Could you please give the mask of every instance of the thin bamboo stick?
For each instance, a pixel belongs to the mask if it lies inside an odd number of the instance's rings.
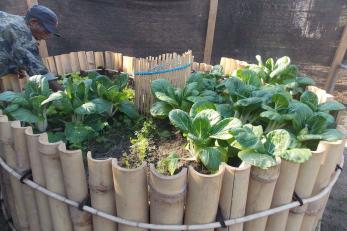
[[[16,169],[18,173],[24,174],[27,170],[31,169],[27,147],[26,139],[25,135],[25,131],[28,127],[21,127],[20,121],[15,121],[11,123],[12,136],[13,140],[16,159]],[[24,198],[25,207],[30,230],[35,230],[39,231],[41,230],[38,211],[36,203],[35,194],[31,188],[27,186],[22,184],[21,186],[22,194]]]
[[[48,142],[48,134],[44,133],[39,136],[38,142],[39,144],[38,149],[41,156],[42,164],[46,180],[47,189],[51,191],[59,194],[65,196],[65,190],[63,176],[62,168],[57,148],[62,142],[50,143]],[[73,229],[72,223],[70,217],[68,206],[49,197],[50,212],[51,211],[53,227],[54,227],[54,231],[72,231]]]
[[[91,154],[92,153],[88,152],[87,157],[88,161],[89,179],[89,185],[91,200],[92,207],[109,214],[115,215],[115,195],[113,183],[112,170],[112,160],[111,158],[99,160],[93,159]],[[117,224],[103,218],[93,215],[93,230],[113,231],[117,230]]]
[[[67,197],[72,200],[81,202],[87,198],[88,194],[88,190],[87,183],[83,161],[82,152],[81,150],[67,150],[64,142],[58,145],[58,149],[61,162],[62,170]],[[90,214],[81,211],[75,208],[70,207],[70,213],[74,231],[92,231],[92,225],[91,218]]]
[[[46,181],[43,169],[41,158],[38,151],[38,139],[41,134],[34,134],[32,128],[33,127],[28,127],[25,132],[26,136],[28,150],[30,163],[32,171],[33,180],[38,184],[46,188]],[[42,231],[53,231],[53,227],[51,214],[49,206],[48,197],[41,193],[36,191],[35,194],[38,208],[40,224]]]

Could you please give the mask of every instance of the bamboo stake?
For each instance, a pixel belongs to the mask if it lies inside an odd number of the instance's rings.
[[[55,75],[59,74],[57,72],[57,68],[55,62],[54,57],[50,56],[51,57],[47,57],[47,62],[49,67],[49,71],[55,74]]]
[[[41,186],[46,187],[46,181],[40,156],[38,150],[38,139],[41,134],[34,134],[32,128],[33,127],[28,127],[25,131],[29,156],[30,164],[32,171],[33,180]],[[43,231],[53,231],[52,219],[49,207],[48,197],[41,193],[36,191],[35,193],[37,204],[41,229]]]
[[[89,179],[89,186],[91,198],[92,207],[99,210],[109,214],[115,215],[115,195],[113,183],[112,172],[112,160],[111,158],[99,160],[93,159],[91,154],[92,153],[88,152],[87,157],[88,161]],[[113,231],[117,230],[117,224],[103,218],[93,215],[93,230]]]
[[[312,152],[312,155],[310,159],[302,164],[301,164],[297,180],[295,187],[295,191],[300,198],[305,198],[309,197],[312,193],[314,185],[318,175],[320,164],[325,150],[321,147],[319,145],[317,151]],[[301,225],[303,220],[305,211],[308,205],[303,205],[305,206],[298,207],[294,209],[290,210],[288,218],[286,227],[286,231],[295,231],[300,230]]]
[[[224,218],[228,219],[241,217],[245,215],[247,196],[251,166],[244,162],[238,167],[232,167],[224,163],[225,169],[223,179],[223,183],[220,196],[219,205]],[[243,222],[226,228],[221,228],[217,230],[221,231],[243,231]]]
[[[105,67],[108,69],[115,69],[114,62],[115,64],[114,57],[114,53],[109,51],[105,51]]]
[[[184,218],[185,224],[199,224],[208,223],[214,221],[216,217],[218,206],[219,198],[221,190],[224,171],[224,166],[222,165],[217,173],[211,175],[207,175],[199,173],[191,166],[189,166],[188,181],[188,188],[186,209]],[[202,229],[205,231],[211,231],[214,229]]]
[[[16,158],[16,168],[17,172],[23,174],[30,169],[30,165],[25,134],[26,127],[21,127],[20,121],[15,121],[11,123],[12,136],[14,147],[15,154]],[[22,193],[24,200],[26,212],[30,230],[34,230],[41,231],[40,224],[34,191],[28,186],[22,184],[21,187]]]
[[[39,136],[38,142],[39,144],[38,149],[41,156],[42,164],[46,180],[47,189],[51,191],[59,194],[65,196],[65,192],[63,176],[62,168],[57,148],[62,142],[50,143],[48,141],[48,136],[45,132]],[[54,227],[54,231],[72,231],[73,229],[72,223],[70,217],[68,206],[49,197],[50,212],[51,211],[53,227]]]
[[[25,203],[22,191],[22,187],[20,183],[14,177],[10,177],[10,182],[12,190],[14,201],[14,205],[16,213],[17,222],[19,222],[15,225],[19,230],[23,230],[25,231],[29,230],[29,226],[27,218],[27,215],[25,207]],[[10,167],[16,169],[16,158],[15,151],[13,148],[13,140],[11,126],[12,122],[8,121],[7,116],[0,116],[0,132],[1,138],[3,145],[3,149],[6,162]],[[14,123],[18,123],[18,126],[20,126],[19,121],[15,121]]]
[[[276,207],[281,205],[286,204],[292,201],[292,197],[294,190],[297,177],[299,172],[300,164],[295,163],[282,159],[281,167],[280,170],[280,174],[276,184],[272,200],[271,207]],[[285,229],[289,211],[283,211],[285,212],[275,214],[269,217],[267,223],[266,227],[266,231],[284,231]]]
[[[71,51],[70,56],[71,72],[76,72],[80,71],[81,67],[80,69],[80,66],[78,58],[78,53],[76,52],[72,52]]]
[[[103,68],[105,67],[104,56],[103,52],[94,52],[95,60],[96,69],[97,68],[101,67]]]
[[[11,180],[12,176],[10,175],[5,171],[4,171],[2,175],[3,177],[4,189],[6,197],[7,207],[9,209],[12,219],[13,217],[13,222],[16,229],[20,229],[19,222],[15,205],[14,196],[14,195],[11,184]],[[8,119],[6,115],[0,115],[0,143],[1,145],[0,154],[3,159],[6,159],[6,150],[9,148],[5,148],[9,140],[11,140],[11,136],[9,136],[8,131],[7,123]],[[12,164],[10,163],[8,162],[8,164]]]
[[[59,75],[63,75],[64,73],[64,72],[61,59],[61,55],[56,55],[58,56],[54,56],[54,59],[56,64],[57,74]]]
[[[72,69],[71,68],[70,62],[71,63],[70,59],[70,55],[68,54],[64,54],[60,56],[60,58],[62,65],[63,74],[67,74],[71,73]]]
[[[126,169],[119,166],[116,159],[112,159],[112,167],[116,199],[117,215],[123,218],[140,222],[148,222],[149,214],[148,208],[147,185],[147,178],[145,169],[146,163],[144,162],[139,168],[133,169]],[[147,229],[144,229],[130,227],[119,224],[117,229],[120,231],[143,231]]]
[[[58,145],[59,154],[61,162],[62,169],[67,197],[72,200],[81,202],[87,198],[88,194],[88,190],[87,183],[83,161],[82,152],[81,150],[67,150],[64,142]],[[70,208],[71,219],[74,227],[73,230],[76,231],[92,231],[92,227],[91,218],[90,214],[81,211],[75,208],[71,207]]]
[[[276,160],[278,164],[274,166],[267,169],[263,169],[253,166],[251,168],[251,174],[248,191],[247,200],[246,210],[246,214],[250,214],[261,211],[266,210],[270,208],[274,190],[280,171],[281,160],[277,156]],[[266,226],[267,217],[263,217],[244,224],[244,230],[247,231],[257,230],[258,231],[264,231]]]
[[[88,70],[95,69],[96,69],[95,60],[94,52],[92,51],[88,51],[86,52],[87,66]]]
[[[87,58],[86,53],[85,51],[79,51],[78,53],[77,51],[78,57],[78,58],[80,65],[80,69],[83,70],[88,70],[89,68],[88,62]]]

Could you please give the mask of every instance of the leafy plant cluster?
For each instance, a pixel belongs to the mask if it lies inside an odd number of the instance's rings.
[[[63,140],[67,142],[70,148],[82,148],[84,143],[101,135],[106,131],[108,127],[121,124],[130,126],[133,121],[138,119],[139,115],[131,99],[133,98],[133,94],[127,86],[129,78],[127,74],[120,74],[113,78],[93,72],[85,76],[75,73],[62,79],[64,91],[52,92],[49,88],[47,80],[42,76],[39,75],[31,77],[25,86],[25,91],[20,93],[9,91],[4,92],[0,94],[0,100],[3,106],[3,110],[10,118],[22,121],[29,125],[31,125],[39,132],[43,132],[47,131],[51,142],[59,140]]]
[[[311,150],[315,150],[320,140],[334,141],[342,138],[342,134],[336,128],[335,120],[331,112],[345,109],[344,105],[335,101],[320,103],[316,94],[307,90],[307,86],[314,85],[314,81],[306,76],[301,76],[296,66],[292,64],[289,57],[283,57],[276,60],[270,58],[263,62],[260,56],[256,56],[258,63],[236,71],[230,76],[223,76],[221,67],[217,66],[209,73],[193,73],[183,89],[173,87],[168,80],[159,79],[152,82],[152,92],[157,101],[151,109],[151,113],[154,117],[163,118],[169,118],[170,122],[183,133],[187,140],[193,157],[211,172],[217,171],[221,162],[231,163],[236,158],[258,167],[265,169],[276,165],[276,156],[297,163],[302,163],[310,158]],[[169,172],[173,173],[173,166],[177,166],[177,156],[170,155],[163,163],[170,168]]]

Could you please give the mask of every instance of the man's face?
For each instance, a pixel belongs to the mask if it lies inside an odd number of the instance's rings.
[[[32,18],[32,19],[29,20],[28,25],[32,33],[35,38],[35,39],[40,40],[44,40],[48,39],[48,37],[52,34],[48,32],[37,19]]]

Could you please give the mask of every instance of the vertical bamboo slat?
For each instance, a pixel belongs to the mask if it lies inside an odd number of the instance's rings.
[[[46,133],[44,133],[39,136],[38,142],[39,144],[38,149],[41,156],[42,163],[45,176],[46,180],[47,178],[46,185],[47,189],[53,192],[57,193],[61,195],[66,196],[64,184],[62,168],[57,147],[63,142],[49,143],[48,141],[48,137]],[[50,211],[52,216],[52,220],[54,231],[72,231],[73,229],[72,223],[70,217],[68,206],[65,204],[52,198],[49,198]]]
[[[87,70],[97,69],[96,68],[95,59],[94,52],[92,51],[87,51],[86,54],[87,66]]]
[[[81,70],[78,58],[78,53],[76,52],[71,52],[70,54],[70,58],[71,72],[77,72]]]
[[[272,200],[271,207],[276,207],[292,202],[292,197],[294,190],[296,181],[299,171],[300,164],[295,163],[282,159],[280,170],[280,174],[276,184]],[[284,231],[285,229],[289,211],[285,211],[269,216],[266,227],[266,231]]]
[[[58,147],[59,154],[61,162],[62,170],[67,197],[72,200],[81,202],[87,198],[88,194],[88,190],[87,183],[83,161],[82,152],[81,150],[67,150],[65,144],[61,143]],[[71,219],[74,227],[73,231],[92,231],[91,215],[87,212],[81,211],[74,207],[70,207]]]
[[[54,60],[56,65],[57,74],[59,75],[63,75],[64,73],[63,66],[61,58],[61,55],[56,55],[58,56],[54,56]]]
[[[248,164],[243,162],[239,167],[232,167],[226,164],[225,164],[225,170],[223,178],[223,182],[220,196],[219,205],[224,218],[229,219],[241,217],[245,215],[247,196],[248,187],[249,183],[249,179],[251,166]],[[243,231],[243,223],[224,228],[218,228],[219,231]]]
[[[64,74],[68,74],[72,72],[72,70],[70,56],[69,54],[64,54],[60,56],[60,60],[62,64],[63,75]]]
[[[299,197],[304,198],[310,197],[314,186],[314,182],[316,181],[318,174],[321,161],[325,150],[319,146],[318,147],[317,151],[312,152],[312,155],[309,160],[301,164],[295,187],[295,191]],[[300,230],[306,208],[308,204],[301,206],[290,210],[288,218],[286,227],[286,231],[295,231]]]
[[[151,164],[150,169],[149,181],[150,189],[150,222],[153,224],[183,224],[184,210],[184,205],[187,183],[187,169],[183,168],[180,172],[175,175],[171,176],[165,176],[158,173],[155,168],[153,164]]]
[[[80,66],[80,69],[85,71],[86,70],[90,69],[89,68],[89,67],[87,59],[86,52],[84,51],[81,51],[77,52],[77,53]]]
[[[11,123],[13,143],[14,141],[14,147],[16,158],[16,171],[21,174],[24,174],[26,171],[31,169],[30,165],[29,158],[26,141],[25,133],[26,127],[20,127],[20,121],[15,121]],[[26,212],[30,230],[34,230],[41,231],[40,224],[34,190],[26,185],[22,183],[22,194],[24,198]]]
[[[127,219],[136,221],[141,222],[148,222],[149,218],[149,210],[147,191],[148,186],[147,185],[146,164],[144,161],[143,165],[138,168],[134,169],[126,169],[119,166],[116,159],[112,159],[112,165],[113,177],[115,190],[116,206],[117,216]],[[143,231],[146,229],[142,229],[119,224],[118,225],[118,231]]]
[[[115,65],[114,57],[114,53],[109,51],[105,51],[105,67],[108,69],[115,69],[114,63]]]
[[[8,146],[8,145],[12,145],[9,143],[12,139],[11,133],[9,133],[10,128],[9,125],[7,116],[3,115],[0,115],[0,134],[1,152],[1,156],[6,162],[8,164],[13,166],[15,162],[15,158],[14,155],[10,155],[11,159],[8,160],[6,152],[10,150]],[[3,172],[3,177],[5,189],[5,192],[8,205],[8,208],[12,217],[15,228],[19,230],[21,227],[18,216],[17,211],[15,204],[15,195],[12,188],[12,176],[5,171]]]
[[[93,159],[90,151],[87,155],[88,162],[89,178],[89,186],[91,198],[91,203],[92,207],[100,210],[104,212],[115,215],[115,193],[113,184],[112,167],[112,158],[99,160]],[[117,224],[108,220],[101,218],[98,216],[93,216],[93,230],[113,231],[117,231]]]
[[[10,182],[13,195],[15,211],[16,213],[17,223],[16,225],[19,230],[23,230],[25,231],[29,230],[29,224],[27,219],[27,215],[25,207],[25,201],[23,196],[21,183],[17,179],[10,175]],[[16,169],[16,158],[15,151],[13,147],[14,144],[12,135],[11,124],[12,122],[8,121],[7,116],[0,116],[0,130],[1,140],[2,140],[5,159],[6,162],[11,168]],[[20,126],[19,120],[12,123],[19,123],[16,125]]]
[[[49,57],[45,58],[47,59],[48,66],[49,66],[48,68],[50,72],[56,75],[58,74],[57,72],[57,68],[55,62],[54,57]]]
[[[26,136],[28,150],[33,179],[35,183],[36,183],[43,187],[46,187],[46,181],[44,173],[42,164],[41,157],[38,151],[38,139],[41,134],[34,134],[32,128],[33,127],[28,127],[25,132]],[[35,193],[39,215],[40,225],[42,231],[53,231],[52,219],[47,196],[37,191]]]
[[[267,169],[263,169],[253,166],[251,168],[250,179],[247,198],[246,211],[247,215],[255,213],[261,211],[266,210],[270,208],[273,194],[278,177],[279,177],[281,161],[280,158],[276,158],[277,165]],[[266,227],[267,217],[263,217],[252,221],[246,222],[244,225],[244,231],[251,231],[255,230],[260,231],[264,231]]]
[[[216,174],[208,175],[202,174],[198,172],[191,166],[189,166],[188,179],[188,189],[186,207],[184,220],[185,224],[198,224],[209,223],[215,221],[216,216],[217,212],[220,194],[222,185],[224,171],[224,167],[225,166],[221,165],[219,170]],[[204,231],[211,231],[214,229],[204,229]]]
[[[100,68],[100,67],[104,68],[105,66],[104,57],[104,53],[102,52],[94,52],[95,60],[95,62],[96,68]]]

